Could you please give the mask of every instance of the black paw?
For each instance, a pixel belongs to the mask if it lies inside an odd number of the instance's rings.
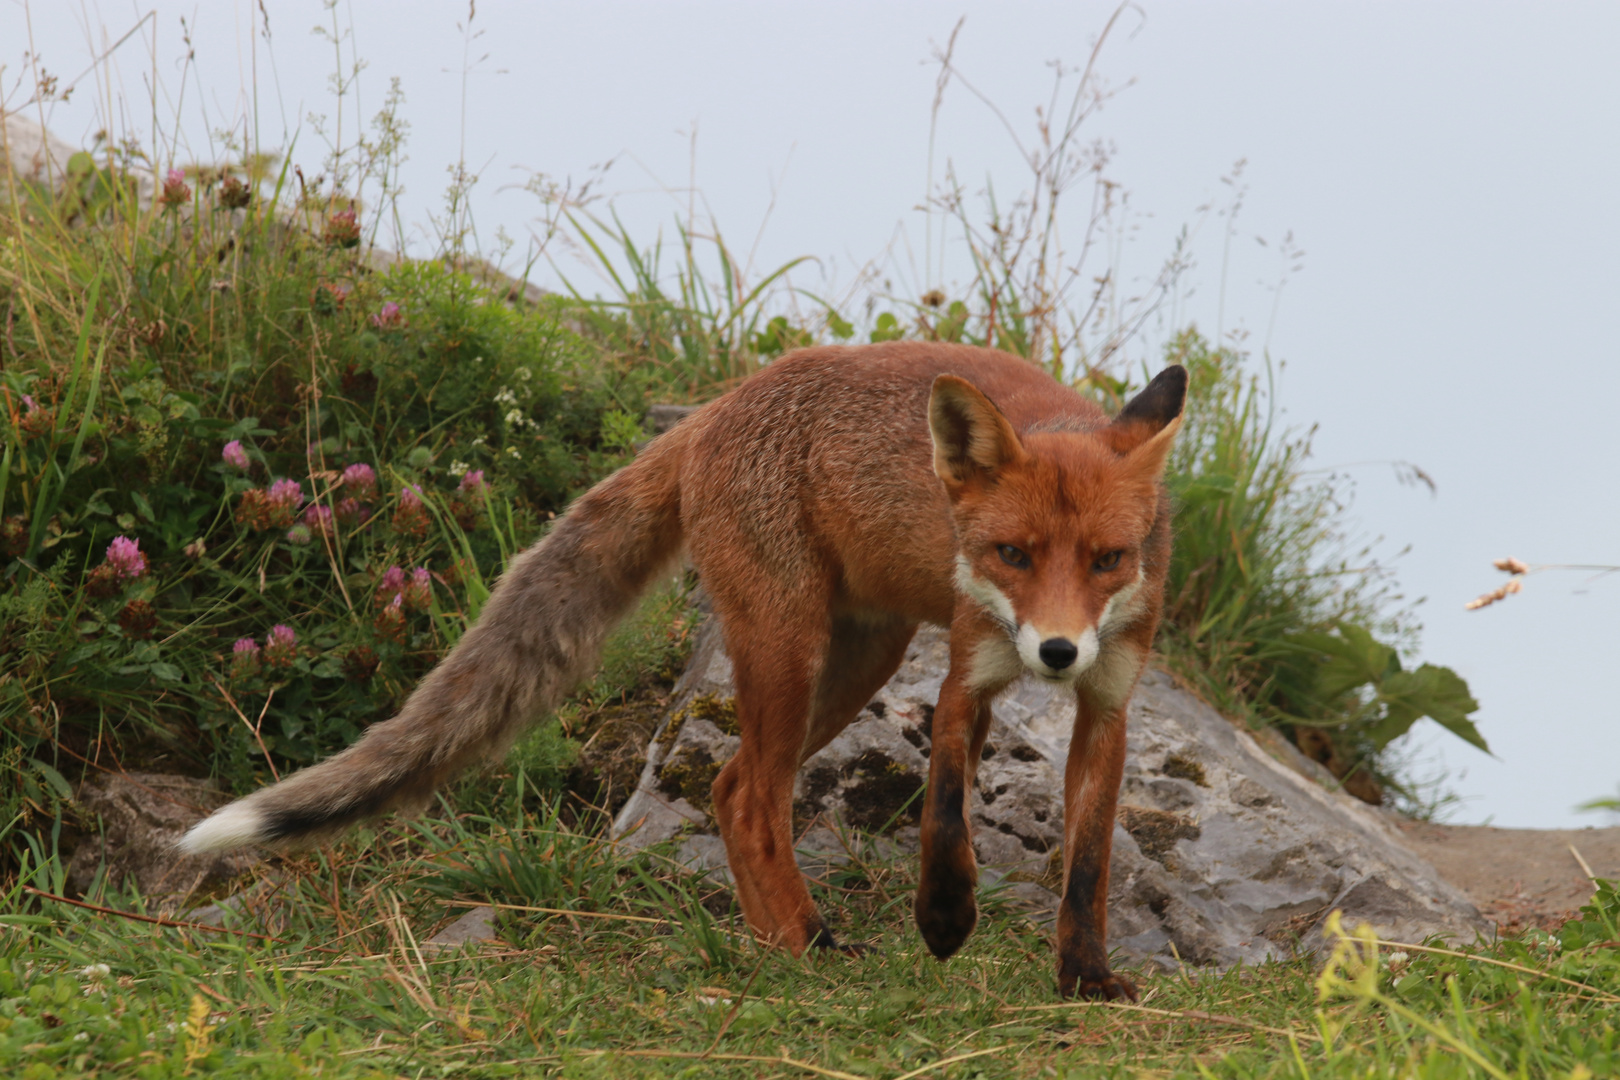
[[[858,957],[875,951],[875,947],[867,943],[854,942],[846,943],[837,941],[830,930],[824,924],[810,941],[810,949],[825,952],[835,952],[845,956]]]
[[[944,895],[938,890],[920,891],[915,904],[915,913],[920,933],[932,954],[942,961],[958,951],[974,929],[977,918],[976,905],[971,892],[966,890]]]

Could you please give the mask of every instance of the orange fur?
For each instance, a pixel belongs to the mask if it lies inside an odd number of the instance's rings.
[[[712,800],[745,917],[757,932],[794,952],[835,944],[794,862],[790,801],[799,766],[841,731],[895,671],[919,622],[951,627],[951,665],[935,715],[916,914],[925,942],[942,959],[958,949],[976,920],[968,799],[995,695],[1026,671],[1076,693],[1077,717],[1066,777],[1066,882],[1058,924],[1061,992],[1134,997],[1131,983],[1109,972],[1105,947],[1108,853],[1124,751],[1125,707],[1157,628],[1169,551],[1169,513],[1160,478],[1185,394],[1185,372],[1170,368],[1111,422],[1097,407],[1024,360],[989,349],[899,342],[872,347],[807,349],[784,357],[655,441],[635,462],[582,497],[548,538],[514,563],[476,626],[408,701],[400,717],[372,729],[350,750],[225,809],[187,836],[192,849],[319,836],[370,814],[412,805],[465,762],[498,752],[594,666],[601,639],[682,543],[714,601],[734,666],[742,746],[715,781]]]

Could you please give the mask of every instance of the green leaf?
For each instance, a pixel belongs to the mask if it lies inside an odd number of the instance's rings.
[[[1311,633],[1296,635],[1290,640],[1296,644],[1321,654],[1325,659],[1317,675],[1317,692],[1325,700],[1334,700],[1363,685],[1380,684],[1388,677],[1402,671],[1396,649],[1375,640],[1367,629],[1353,624],[1340,624],[1337,634]]]
[[[152,676],[160,680],[170,682],[180,682],[184,678],[181,670],[173,664],[162,661],[152,662],[149,669]]]
[[[1418,719],[1427,716],[1467,742],[1488,753],[1488,746],[1469,717],[1480,706],[1470,693],[1466,682],[1450,668],[1425,663],[1413,672],[1396,671],[1381,681],[1379,694],[1386,707],[1385,718],[1370,732],[1379,749],[1407,730]]]
[[[155,523],[155,515],[149,502],[141,492],[132,488],[130,494],[139,514],[148,522]]]

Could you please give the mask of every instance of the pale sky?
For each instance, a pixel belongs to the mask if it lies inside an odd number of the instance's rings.
[[[1425,598],[1421,658],[1452,666],[1471,682],[1491,759],[1421,721],[1414,751],[1467,799],[1451,820],[1538,828],[1606,823],[1571,808],[1620,785],[1620,727],[1611,674],[1620,622],[1620,579],[1547,572],[1504,604],[1469,614],[1462,603],[1501,581],[1490,560],[1512,554],[1532,563],[1620,563],[1620,432],[1611,419],[1620,372],[1609,312],[1620,287],[1620,6],[1611,4],[1365,3],[1144,3],[1123,14],[1096,68],[1118,92],[1086,128],[1114,148],[1109,170],[1133,208],[1111,256],[1124,281],[1153,279],[1183,225],[1195,229],[1181,294],[1133,351],[1149,355],[1175,322],[1251,330],[1247,345],[1285,364],[1277,396],[1289,423],[1316,427],[1316,464],[1348,468],[1358,481],[1351,519],[1394,563],[1407,596]],[[402,216],[419,226],[440,209],[448,168],[461,156],[483,176],[471,203],[480,235],[526,237],[537,206],[519,187],[531,169],[578,180],[615,158],[604,185],[633,231],[648,241],[684,210],[690,176],[734,247],[768,268],[803,254],[821,259],[794,281],[817,291],[849,285],[860,267],[883,256],[900,292],[922,278],[933,52],[964,15],[955,64],[1027,140],[1051,86],[1050,60],[1083,65],[1112,3],[479,3],[469,42],[465,4],[347,0],[335,8],[344,48],[367,61],[344,124],[373,116],[397,75],[411,127]],[[154,70],[163,128],[183,134],[182,160],[211,158],[207,133],[252,114],[252,66],[257,63],[260,137],[275,146],[309,113],[339,114],[329,90],[334,47],[309,31],[332,16],[315,0],[266,0],[272,40],[252,49],[255,3],[157,3],[156,17],[114,55],[109,82],[90,78],[47,118],[59,137],[82,142],[103,125],[108,99],[123,126],[149,133]],[[0,86],[11,104],[29,41],[47,69],[69,81],[154,5],[0,0]],[[1005,199],[1026,180],[1006,129],[958,83],[947,89],[936,144],[936,174],[948,159],[971,193],[990,180]],[[1305,256],[1275,306],[1279,241],[1290,232]],[[1245,194],[1227,258],[1223,217],[1236,189],[1222,182],[1241,158]],[[1414,461],[1438,482],[1437,497],[1395,481],[1387,460]],[[319,139],[304,123],[294,156],[311,176],[320,169]],[[961,245],[946,243],[942,287],[963,284]],[[1072,196],[1070,236],[1084,223],[1087,193]],[[190,29],[196,66],[186,69],[181,17]]]

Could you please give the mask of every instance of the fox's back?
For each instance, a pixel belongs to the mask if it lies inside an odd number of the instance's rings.
[[[927,414],[933,378],[948,373],[965,377],[995,402],[1020,432],[1036,429],[1087,430],[1107,423],[1100,409],[1029,362],[1000,351],[944,344],[896,343],[880,346],[811,349],[785,356],[693,417],[681,476],[682,515],[695,563],[706,573],[761,575],[760,589],[826,581],[848,609],[874,608],[936,622],[948,621],[952,606],[955,542],[948,501],[935,474]]]

